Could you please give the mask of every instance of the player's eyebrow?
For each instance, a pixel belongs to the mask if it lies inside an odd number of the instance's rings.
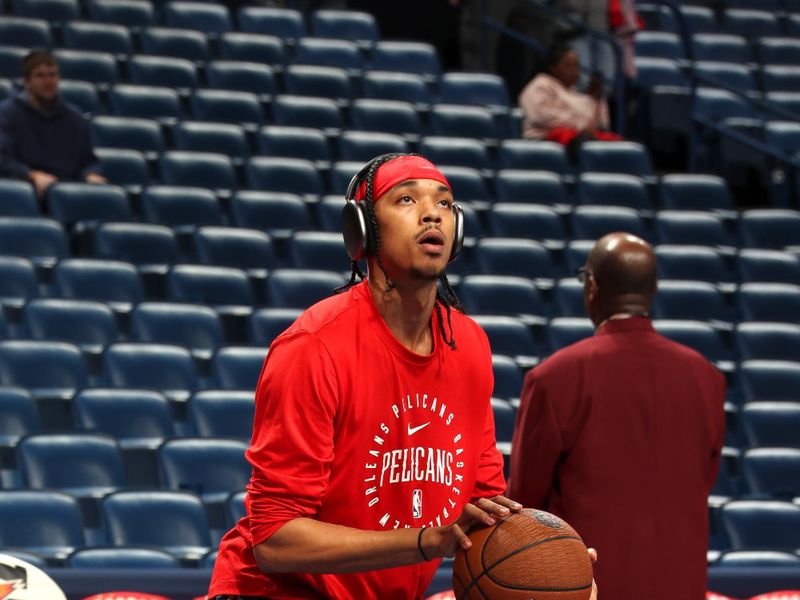
[[[418,187],[419,184],[417,180],[410,180],[397,184],[393,189],[409,188]],[[451,190],[447,185],[441,184],[438,189],[439,192],[451,192]]]

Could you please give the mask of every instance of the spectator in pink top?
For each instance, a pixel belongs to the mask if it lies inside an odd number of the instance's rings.
[[[623,139],[618,135],[608,131],[609,123],[608,105],[603,96],[602,81],[599,75],[593,75],[584,94],[575,90],[581,72],[577,52],[565,44],[556,44],[549,49],[545,64],[545,70],[530,81],[520,94],[518,101],[524,115],[522,133],[524,138],[556,141],[573,150],[584,141],[591,140],[617,141]]]

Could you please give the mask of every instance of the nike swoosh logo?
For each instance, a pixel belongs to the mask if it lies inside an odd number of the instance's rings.
[[[407,430],[408,432],[408,436],[410,436],[414,434],[424,428],[430,424],[430,421],[416,427],[412,427],[410,423],[409,422]]]

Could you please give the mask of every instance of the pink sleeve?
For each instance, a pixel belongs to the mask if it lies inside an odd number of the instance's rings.
[[[254,547],[268,538],[287,522],[295,518],[315,516],[327,486],[333,454],[333,434],[338,402],[338,390],[332,361],[323,344],[312,334],[300,333],[272,346],[257,386],[254,431],[247,457],[254,469],[248,488],[248,510],[251,536]]]
[[[562,437],[546,391],[537,379],[535,370],[527,374],[524,384],[512,442],[511,463],[509,479],[509,497],[527,507],[544,508],[547,497],[563,447]]]

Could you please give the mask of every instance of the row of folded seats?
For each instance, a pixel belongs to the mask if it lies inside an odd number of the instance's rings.
[[[714,10],[721,5],[717,1],[701,7],[700,2],[680,3],[678,17],[669,7],[656,3],[636,2],[636,9],[644,21],[646,30],[663,31],[677,33],[681,32],[679,20],[684,20],[688,34],[709,33],[727,33],[737,35],[751,39],[770,36],[796,36],[800,28],[800,5],[794,0],[740,0],[744,3],[736,5],[732,2],[723,3],[721,10]]]

